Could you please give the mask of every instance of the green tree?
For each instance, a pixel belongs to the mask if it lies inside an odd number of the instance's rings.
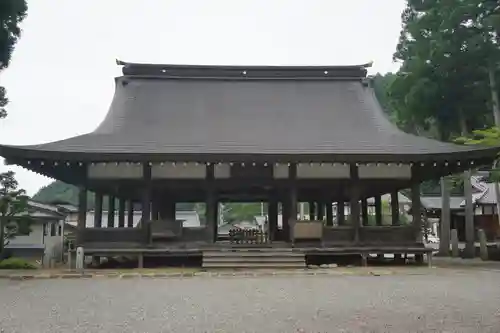
[[[498,61],[498,45],[497,14],[494,9],[497,5],[496,1],[484,0],[409,0],[402,15],[403,27],[394,58],[402,62],[402,66],[395,79],[389,88],[390,101],[398,116],[399,121],[406,126],[406,130],[416,132],[422,130],[430,132],[442,140],[449,140],[456,136],[468,133],[472,129],[493,125],[492,109],[493,110],[492,96],[497,96],[499,90],[494,87],[495,95],[490,92],[491,83],[489,77],[492,62]],[[493,71],[494,78],[498,75]]]
[[[0,254],[3,254],[5,246],[9,244],[9,241],[17,235],[24,234],[29,234],[31,231],[31,219],[28,213],[28,197],[23,189],[20,189],[12,171],[0,174]]]
[[[18,184],[14,177],[14,173],[11,171],[0,174],[0,254],[3,254],[4,247],[9,243],[9,240],[19,234],[30,233],[30,228],[29,218],[27,215],[27,197],[24,190],[18,188]],[[0,3],[0,72],[9,66],[13,51],[21,33],[20,24],[26,16],[27,12],[27,4],[25,0],[2,0]],[[0,118],[5,118],[7,115],[6,107],[8,100],[5,87],[0,86]]]
[[[255,216],[261,215],[261,203],[228,203],[224,205],[225,210],[224,213],[224,217],[227,222],[248,221],[253,221]],[[264,205],[264,215],[267,211],[266,205]]]
[[[500,147],[500,127],[492,127],[487,129],[475,130],[469,135],[456,138],[455,142],[460,144],[471,145],[477,145],[493,147]],[[498,157],[495,162],[494,167],[491,171],[492,175],[490,176],[490,180],[496,182],[500,181],[500,171],[498,168]]]
[[[46,203],[57,202],[65,202],[78,206],[78,189],[76,186],[72,185],[59,181],[54,181],[48,185],[41,188],[33,197],[34,200]],[[87,200],[89,209],[92,209],[94,206],[94,196],[89,191]],[[108,201],[104,200],[103,204],[107,206]]]
[[[0,3],[0,71],[6,68],[10,63],[12,53],[21,33],[20,24],[26,16],[27,12],[27,5],[26,0],[2,0]],[[5,107],[7,105],[8,101],[5,88],[0,86],[0,118],[4,118],[7,114]]]

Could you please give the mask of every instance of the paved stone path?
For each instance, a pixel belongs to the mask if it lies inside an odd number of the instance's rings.
[[[220,277],[129,279],[69,279],[20,281],[0,280],[0,332],[44,333],[71,332],[91,333],[98,332],[264,332],[268,333],[281,332],[452,332],[500,332],[500,273],[493,271],[460,271],[435,269],[419,275],[347,276]]]

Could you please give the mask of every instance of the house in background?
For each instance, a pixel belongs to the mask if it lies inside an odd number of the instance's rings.
[[[52,260],[61,261],[63,257],[64,231],[64,222],[66,217],[67,211],[55,205],[42,203],[30,200],[28,203],[28,214],[32,220],[30,228],[30,234],[18,235],[9,240],[9,244],[5,247],[12,257],[20,257],[38,261],[43,264],[48,264]]]
[[[482,175],[470,177],[473,190],[472,198],[474,215],[474,224],[476,232],[476,240],[477,238],[477,230],[482,228],[485,232],[488,240],[492,241],[500,236],[500,226],[498,220],[498,214],[496,204],[497,199],[494,187],[494,183],[487,183]],[[465,241],[465,198],[462,196],[450,196],[450,227],[457,230],[459,241]],[[441,217],[442,203],[442,198],[437,196],[421,196],[422,205],[429,220],[439,223]]]

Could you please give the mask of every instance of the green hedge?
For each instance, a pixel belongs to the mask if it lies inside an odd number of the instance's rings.
[[[37,267],[33,264],[23,259],[19,258],[9,258],[4,260],[0,261],[0,269],[27,269],[25,270],[33,269],[37,269]]]

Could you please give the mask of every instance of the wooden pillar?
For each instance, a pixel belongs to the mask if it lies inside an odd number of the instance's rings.
[[[421,170],[416,166],[412,166],[412,181],[411,190],[412,212],[412,217],[414,230],[417,242],[420,243],[423,241],[422,234],[422,222],[421,211],[420,188],[420,174]]]
[[[321,221],[324,220],[325,211],[325,207],[323,202],[322,201],[318,201],[317,203],[316,201],[317,213],[317,220]]]
[[[363,198],[361,201],[361,209],[362,221],[362,225],[366,226],[369,224],[368,217],[368,207],[367,198]]]
[[[95,198],[94,217],[94,227],[99,228],[103,227],[102,226],[102,222],[103,204],[103,197],[102,193],[95,193]]]
[[[329,200],[328,199],[326,206],[326,225],[329,226],[333,226],[333,211],[332,202]]]
[[[166,220],[173,221],[175,220],[176,210],[176,203],[172,197],[168,196],[166,200],[162,201],[161,205],[159,209],[160,217],[160,219],[164,219]]]
[[[131,228],[135,226],[133,224],[134,218],[134,204],[133,200],[131,200],[128,202],[127,211],[127,227]]]
[[[205,217],[208,237],[210,242],[215,242],[217,239],[217,203],[216,194],[214,186],[214,164],[206,165],[206,202]]]
[[[391,192],[391,218],[392,222],[391,224],[395,226],[400,225],[399,206],[399,199],[398,192],[399,191],[395,190]],[[412,211],[413,209],[413,203],[412,205]]]
[[[126,202],[127,201],[123,198],[121,198],[119,199],[118,216],[118,227],[121,228],[125,227],[125,214],[126,206],[125,208]]]
[[[77,245],[83,244],[84,240],[84,234],[86,227],[87,205],[87,193],[86,184],[85,184],[78,187],[78,211],[77,230],[77,234],[76,241]]]
[[[213,189],[209,189],[206,194],[206,206],[205,215],[206,225],[208,229],[209,240],[212,242],[215,242],[217,238],[217,223],[216,219],[217,213],[217,202],[215,192]]]
[[[151,167],[148,162],[143,163],[142,186],[141,209],[141,224],[142,230],[144,234],[144,238],[146,243],[151,243],[150,231],[151,209]]]
[[[359,243],[360,239],[360,208],[359,204],[360,194],[360,184],[359,180],[358,167],[352,163],[350,166],[350,179],[351,183],[350,192],[350,199],[351,219],[351,223],[354,229],[354,241]]]
[[[463,176],[464,184],[465,208],[465,241],[464,258],[475,258],[475,235],[474,218],[474,214],[472,197],[471,170],[465,171]]]
[[[274,236],[275,237],[278,226],[278,201],[275,194],[272,194],[269,201],[268,206],[269,238],[272,242],[273,241],[275,240]]]
[[[115,226],[115,197],[111,195],[109,195],[108,198],[108,203],[107,222],[107,227],[110,228],[114,228]]]
[[[337,202],[337,222],[338,226],[346,225],[345,224],[345,204],[344,199],[342,199]]]
[[[296,186],[292,186],[292,189],[291,187],[289,195],[290,207],[290,213],[289,220],[292,221],[296,221],[297,219],[298,213],[297,206],[298,208],[297,194],[297,190]],[[287,224],[290,225],[290,223]]]
[[[311,220],[315,220],[317,219],[316,215],[315,202],[311,201],[309,203],[309,219]]]
[[[297,165],[292,163],[289,167],[289,172],[290,184],[287,197],[285,198],[284,203],[285,203],[284,208],[287,214],[286,219],[284,214],[283,219],[283,231],[285,239],[288,241],[290,240],[290,221],[297,221],[297,205],[298,201],[297,194],[297,186],[296,182],[297,176]]]
[[[439,234],[439,253],[444,256],[450,256],[450,242],[451,234],[450,219],[451,215],[450,204],[450,191],[447,178],[443,176],[440,181],[441,189],[442,204],[441,211],[441,217],[439,227],[440,227]]]
[[[280,198],[280,202],[279,204],[281,208],[282,222],[282,227],[280,236],[280,240],[283,240],[282,236],[286,238],[286,236],[283,236],[288,229],[287,228],[288,221],[290,217],[290,206],[286,196],[284,198]]]
[[[153,199],[151,206],[152,206],[152,220],[156,221],[159,220],[160,216],[160,202],[157,197],[154,201]]]
[[[383,220],[382,211],[382,202],[380,194],[374,197],[375,209],[375,215],[376,225],[378,226],[382,226],[382,218]]]

